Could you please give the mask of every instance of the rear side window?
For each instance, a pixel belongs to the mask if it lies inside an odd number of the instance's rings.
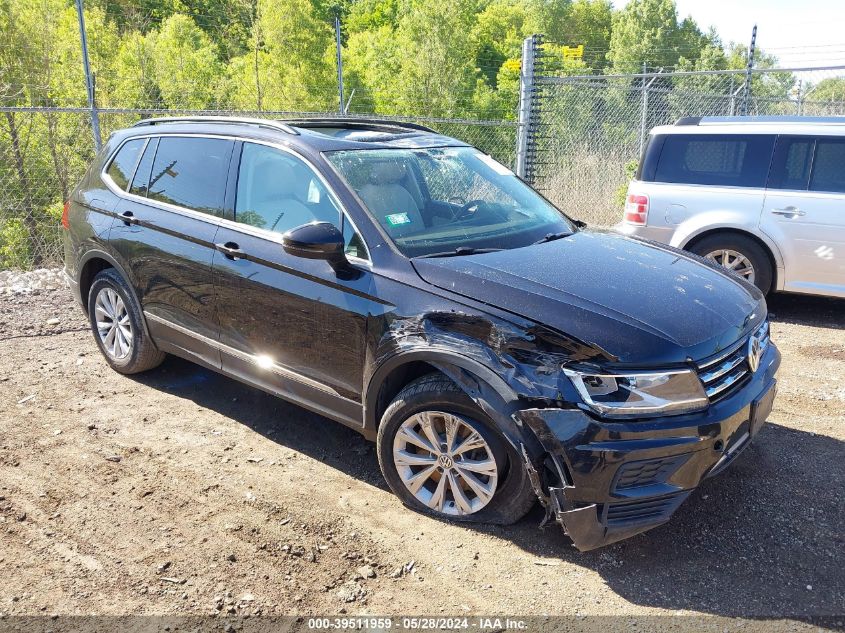
[[[765,187],[775,139],[774,135],[678,135],[672,134],[665,137],[661,153],[655,171],[654,180],[658,182],[720,186]]]
[[[134,139],[124,143],[110,163],[107,173],[116,186],[125,191],[132,177],[146,139],[141,139]]]
[[[152,165],[158,144],[158,138],[151,138],[148,143],[135,171],[135,173],[129,193],[141,196],[146,196],[151,172]]]
[[[816,148],[809,185],[810,191],[845,193],[845,141],[829,139],[819,139],[816,144]]]
[[[814,138],[782,136],[778,139],[768,184],[768,188],[794,190],[806,190],[808,183],[815,143]]]
[[[153,163],[147,195],[151,199],[222,217],[226,180],[234,142],[220,139],[184,137],[161,137]]]

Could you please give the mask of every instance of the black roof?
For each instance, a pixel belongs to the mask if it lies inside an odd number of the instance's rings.
[[[192,117],[171,117],[147,119],[140,121],[127,130],[127,134],[145,132],[144,128],[154,127],[170,133],[184,132],[216,134],[224,133],[231,134],[237,129],[236,135],[248,138],[282,141],[291,145],[302,145],[317,151],[328,151],[348,149],[403,148],[416,148],[454,146],[463,146],[467,144],[456,139],[441,135],[432,129],[419,124],[388,119],[336,118],[311,118],[280,120],[238,117],[196,116]]]

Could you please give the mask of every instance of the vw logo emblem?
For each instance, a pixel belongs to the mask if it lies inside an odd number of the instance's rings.
[[[752,336],[748,341],[747,352],[747,362],[752,373],[756,372],[759,367],[762,354],[762,351],[760,341],[756,336]]]
[[[442,468],[447,469],[451,468],[453,465],[453,461],[451,457],[446,454],[441,454],[438,459],[438,463]]]

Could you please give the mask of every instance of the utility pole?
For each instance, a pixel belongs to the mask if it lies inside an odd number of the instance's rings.
[[[336,51],[338,83],[339,105],[339,111],[341,115],[345,115],[346,111],[344,100],[344,92],[342,68],[341,43],[341,33],[339,16],[335,16]]]
[[[95,150],[99,152],[101,145],[101,137],[98,112],[95,101],[95,81],[90,66],[88,52],[87,38],[82,0],[75,0],[78,18],[83,62],[86,83],[88,108],[90,108],[92,132]]]
[[[755,23],[752,30],[752,34],[747,56],[747,61],[742,112],[742,116],[748,116],[749,104],[751,96],[751,91],[752,71],[754,60],[754,56],[756,44],[757,26]]]

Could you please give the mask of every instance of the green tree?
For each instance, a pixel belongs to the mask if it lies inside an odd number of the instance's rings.
[[[204,109],[214,107],[220,87],[219,83],[222,76],[223,66],[217,57],[214,45],[208,37],[188,16],[176,14],[166,19],[160,30],[148,35],[156,86],[161,97],[162,105],[166,107],[189,109]]]

